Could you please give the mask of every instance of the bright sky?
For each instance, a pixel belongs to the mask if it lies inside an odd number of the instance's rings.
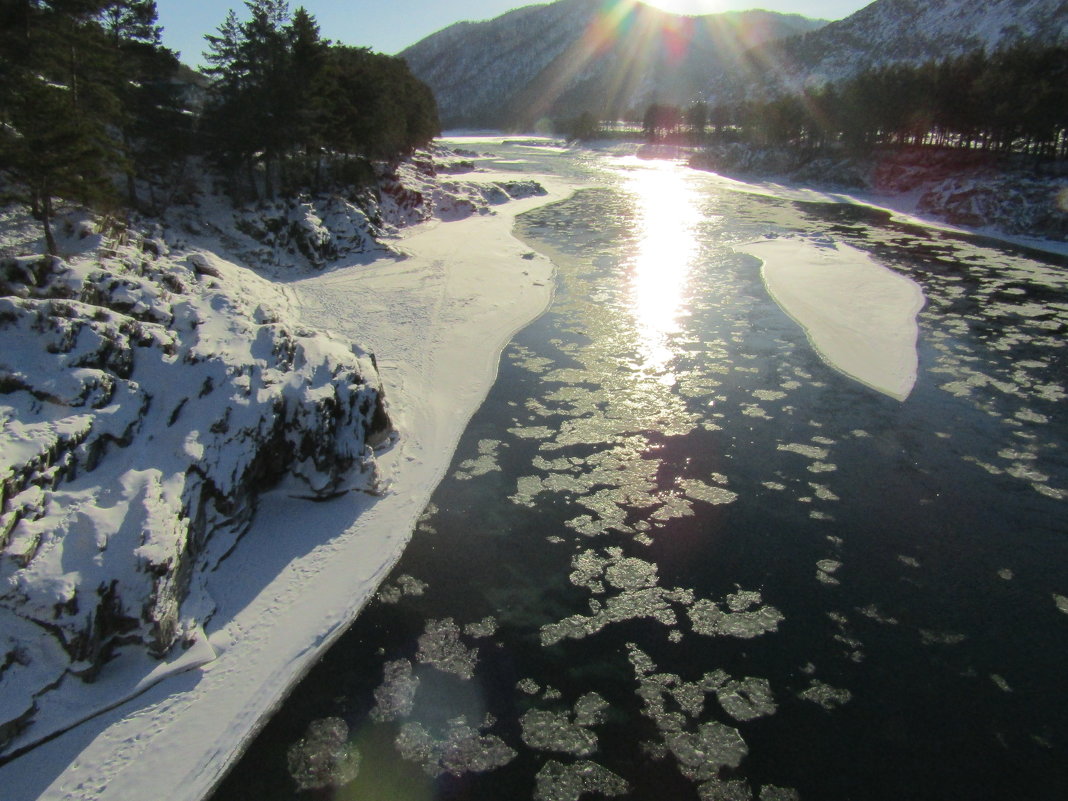
[[[290,7],[294,9],[302,5],[318,20],[323,37],[345,44],[370,47],[376,51],[392,54],[455,22],[492,19],[513,8],[536,4],[537,0],[358,0],[290,0]],[[204,34],[215,32],[224,19],[229,8],[234,8],[242,20],[246,17],[244,2],[228,0],[157,0],[160,24],[164,27],[163,37],[165,46],[181,51],[182,61],[195,67],[202,62],[201,54],[205,48]],[[679,13],[700,14],[757,7],[785,13],[799,13],[812,18],[840,19],[869,4],[870,0],[649,0],[651,4]]]

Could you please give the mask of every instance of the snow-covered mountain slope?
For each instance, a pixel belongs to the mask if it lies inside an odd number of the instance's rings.
[[[807,84],[820,84],[850,77],[866,69],[898,63],[916,63],[960,55],[980,49],[991,51],[1026,39],[1045,44],[1068,42],[1068,0],[987,0],[981,3],[970,0],[877,0],[847,18],[805,35],[763,46],[751,54],[751,61],[759,72],[766,70],[763,81],[768,88],[794,88]]]
[[[677,16],[628,0],[560,0],[551,4],[521,8],[490,21],[456,24],[427,38],[401,53],[414,73],[434,89],[444,126],[529,126],[542,117],[569,117],[587,111],[608,117],[644,107],[651,102],[687,103],[705,94],[708,76],[730,70],[745,50],[773,40],[820,28],[825,22],[761,11],[734,12],[698,17]]]
[[[494,204],[545,193],[533,180],[475,181],[451,174],[437,175],[433,154],[423,153],[405,165],[381,168],[378,190],[347,198],[336,194],[240,209],[209,193],[140,230],[114,228],[75,210],[61,222],[63,259],[31,254],[37,233],[23,208],[0,213],[0,751],[28,747],[137,691],[148,678],[213,658],[202,629],[216,607],[203,581],[246,531],[262,491],[279,486],[292,496],[321,499],[354,490],[375,494],[381,486],[375,448],[390,441],[393,430],[374,356],[347,340],[303,324],[291,290],[271,273],[295,278],[326,266],[357,264],[381,256],[404,259],[389,243],[392,234],[419,221],[489,215]],[[115,664],[133,664],[134,681],[114,681]],[[437,152],[450,173],[466,169],[462,160]]]

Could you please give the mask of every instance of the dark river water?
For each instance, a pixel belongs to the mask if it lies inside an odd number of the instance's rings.
[[[498,381],[474,417],[401,562],[371,605],[294,691],[214,795],[218,801],[312,798],[393,801],[615,798],[666,800],[1068,799],[1068,349],[1068,278],[1064,260],[896,222],[869,208],[785,200],[731,191],[709,176],[671,164],[545,153],[515,145],[496,149],[511,170],[555,170],[587,181],[571,199],[522,215],[515,234],[558,264],[557,293],[549,312],[515,337],[502,356]],[[769,234],[853,245],[922,288],[916,385],[904,403],[870,389],[825,363],[764,288],[758,261],[733,247]]]

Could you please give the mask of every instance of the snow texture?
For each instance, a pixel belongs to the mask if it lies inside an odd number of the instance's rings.
[[[167,786],[172,798],[199,799],[210,790],[248,737],[296,680],[368,601],[401,553],[469,418],[492,385],[500,352],[515,331],[543,310],[551,295],[552,263],[531,254],[509,233],[515,214],[566,195],[564,184],[547,191],[529,175],[436,173],[435,160],[453,158],[440,151],[381,169],[378,193],[239,209],[206,192],[154,228],[115,232],[72,212],[61,226],[63,260],[21,255],[4,259],[0,297],[0,414],[3,480],[0,709],[4,712],[0,781],[5,798],[143,798],[145,787]],[[333,729],[325,724],[291,760],[295,772],[319,783],[320,751],[331,761]],[[5,209],[3,253],[32,252],[34,229],[15,209]],[[358,756],[341,754],[325,774],[349,775]],[[274,224],[284,210],[293,230]]]
[[[298,324],[280,287],[223,258],[205,252],[168,253],[165,245],[128,233],[125,242],[106,243],[66,260],[45,256],[11,257],[2,262],[0,385],[0,479],[3,483],[0,537],[0,615],[6,632],[23,620],[38,628],[27,651],[17,636],[4,648],[2,746],[38,712],[31,738],[70,724],[70,712],[52,713],[49,689],[95,681],[121,647],[145,647],[153,656],[177,659],[195,640],[212,603],[197,588],[197,571],[230,549],[249,524],[259,491],[282,482],[292,494],[323,499],[353,489],[376,491],[378,475],[371,447],[389,436],[389,420],[373,357],[360,349]],[[182,611],[191,590],[198,597]]]
[[[761,274],[769,293],[779,306],[803,327],[813,347],[827,363],[849,376],[902,402],[908,397],[916,380],[918,327],[916,317],[926,301],[918,284],[880,265],[863,252],[842,243],[771,239],[745,245],[738,249],[763,261]]]
[[[807,35],[780,42],[773,42],[757,51],[752,61],[771,67],[761,76],[767,89],[794,89],[847,79],[865,70],[903,63],[914,64],[961,55],[981,49],[989,52],[1024,40],[1052,44],[1068,41],[1068,3],[1064,0],[988,0],[979,4],[968,0],[877,0],[848,17]]]
[[[706,15],[697,19],[670,14],[643,4],[606,4],[599,0],[564,0],[517,9],[490,21],[457,23],[420,41],[402,53],[414,73],[434,90],[444,124],[452,126],[503,126],[517,121],[530,125],[545,115],[560,118],[599,108],[617,113],[656,101],[686,103],[701,96],[711,74],[732,72],[745,50],[768,41],[819,28],[825,22],[758,10]]]

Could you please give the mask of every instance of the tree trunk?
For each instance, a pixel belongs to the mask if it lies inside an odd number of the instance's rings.
[[[272,158],[270,153],[265,153],[264,159],[265,179],[265,193],[266,197],[269,201],[274,200],[275,196],[271,170]]]
[[[45,236],[46,248],[49,255],[58,256],[58,247],[52,229],[52,206],[50,194],[46,191],[42,193],[41,218]]]

